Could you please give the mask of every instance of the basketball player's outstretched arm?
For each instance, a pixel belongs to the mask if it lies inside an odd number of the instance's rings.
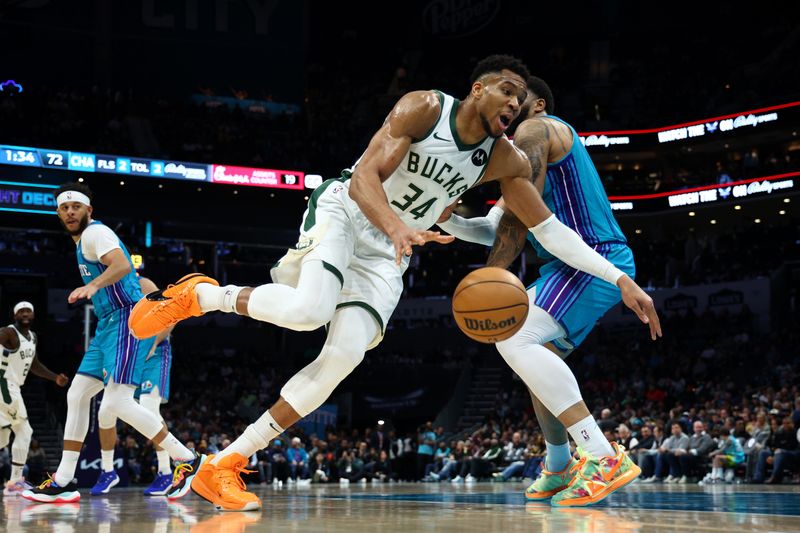
[[[649,325],[652,340],[662,335],[660,321],[651,298],[630,278],[585,243],[578,234],[560,222],[548,209],[534,183],[539,183],[546,172],[549,141],[546,128],[534,120],[523,122],[516,132],[514,147],[507,141],[495,149],[496,154],[502,148],[507,157],[500,157],[501,164],[496,175],[500,182],[503,198],[508,207],[533,234],[539,243],[553,255],[574,268],[586,272],[615,285],[620,289],[623,303],[636,313],[642,322]],[[517,162],[520,155],[528,164],[524,166]],[[510,150],[517,150],[518,156],[514,157]]]
[[[351,178],[350,195],[370,222],[383,232],[393,241],[396,253],[396,261],[399,265],[403,255],[411,256],[412,245],[423,245],[431,240],[441,243],[452,242],[453,236],[442,236],[439,232],[412,229],[405,224],[389,205],[382,183],[396,170],[406,155],[414,138],[422,138],[435,123],[439,117],[440,105],[438,97],[432,91],[417,91],[404,95],[394,107],[381,128],[373,136],[366,151],[359,162]]]

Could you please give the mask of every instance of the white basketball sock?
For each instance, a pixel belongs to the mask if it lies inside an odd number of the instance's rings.
[[[63,450],[62,457],[56,473],[52,476],[59,487],[64,487],[70,483],[74,478],[76,469],[80,454],[80,452]]]
[[[614,456],[614,450],[600,429],[593,416],[590,415],[567,428],[567,430],[572,437],[576,444],[596,458],[609,457]]]
[[[12,465],[10,477],[10,481],[15,481],[19,480],[22,476],[22,472],[25,465],[19,465],[13,462]]]
[[[101,468],[103,472],[110,472],[114,470],[113,459],[114,454],[114,450],[112,449],[110,450],[101,450]]]
[[[164,475],[171,473],[171,465],[169,453],[165,449],[161,449],[156,451],[158,462],[158,470],[159,474]]]
[[[285,430],[275,420],[268,410],[256,421],[247,427],[243,434],[226,448],[217,454],[211,462],[213,464],[217,464],[223,458],[234,453],[238,453],[246,458],[250,457],[259,450],[266,448],[272,440]]]
[[[239,294],[244,287],[229,285],[223,287],[219,287],[208,283],[198,283],[195,288],[201,310],[205,313],[211,311],[236,312],[236,302]]]
[[[169,456],[177,462],[187,462],[193,460],[195,456],[195,453],[182,444],[175,436],[170,433],[169,432],[162,441],[157,443],[161,447],[167,452]]]

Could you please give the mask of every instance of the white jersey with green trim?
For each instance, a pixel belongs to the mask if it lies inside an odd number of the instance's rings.
[[[477,143],[469,145],[462,142],[456,130],[456,115],[460,100],[435,90],[439,97],[441,111],[436,123],[423,138],[414,140],[400,165],[382,184],[390,205],[405,224],[412,228],[424,230],[433,226],[445,208],[470,188],[479,182],[486,169],[497,139],[489,136]],[[358,162],[348,171],[351,172],[356,168]],[[349,187],[348,180],[344,186]]]
[[[35,333],[29,331],[29,338],[24,335],[13,325],[7,326],[18,334],[19,342],[19,346],[17,350],[11,351],[4,348],[2,351],[2,357],[0,360],[0,370],[2,370],[5,378],[8,382],[20,386],[24,384],[36,353],[36,345],[37,341]]]

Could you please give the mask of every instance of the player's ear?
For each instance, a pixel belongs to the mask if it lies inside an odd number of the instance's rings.
[[[472,85],[471,91],[471,95],[476,99],[480,99],[483,93],[484,89],[484,84],[480,81],[475,81]]]
[[[87,213],[91,218],[91,216],[93,212],[93,206],[87,206]]]

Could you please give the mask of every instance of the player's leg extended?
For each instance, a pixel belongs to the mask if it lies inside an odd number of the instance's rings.
[[[215,280],[198,274],[186,276],[175,285],[147,296],[138,302],[134,308],[129,322],[132,332],[139,338],[147,338],[190,316],[198,316],[210,311],[234,312],[291,329],[300,331],[313,330],[329,322],[333,316],[338,295],[345,281],[343,275],[354,252],[355,232],[353,224],[341,200],[342,186],[329,187],[336,182],[329,182],[313,193],[300,230],[300,239],[296,247],[289,250],[270,273],[275,282],[254,288],[234,286],[219,287]]]
[[[624,452],[609,444],[583,401],[576,379],[567,365],[560,357],[542,345],[551,339],[542,336],[542,332],[552,328],[552,324],[557,324],[554,318],[538,306],[532,306],[523,329],[511,338],[496,345],[506,361],[547,409],[565,426],[575,442],[580,446],[582,459],[579,465],[570,466],[576,476],[570,483],[569,487],[557,493],[552,500],[553,505],[588,505],[602,500],[615,490],[634,480],[640,471]],[[537,327],[528,327],[529,319],[536,323]]]
[[[126,422],[144,436],[167,450],[171,458],[182,462],[191,461],[195,458],[195,454],[178,441],[165,427],[160,417],[134,400],[134,394],[136,387],[133,385],[110,382],[107,387],[98,415],[98,423],[101,428],[108,428],[115,427],[117,417]]]
[[[365,308],[352,306],[339,309],[334,315],[326,341],[319,356],[289,380],[281,390],[281,398],[226,449],[202,467],[191,485],[194,491],[223,510],[246,510],[260,508],[260,500],[254,495],[245,491],[239,476],[249,457],[255,452],[268,446],[269,442],[286,429],[324,403],[339,383],[361,362],[368,347],[379,332],[379,327],[374,317]]]
[[[544,467],[539,477],[525,491],[526,498],[530,500],[543,500],[551,497],[565,488],[574,476],[569,470],[576,463],[571,456],[566,428],[541,402],[524,376],[519,374],[528,386],[539,423],[544,435],[547,451]],[[531,309],[521,330],[511,339],[502,344],[498,342],[498,349],[501,354],[511,346],[524,347],[536,345],[540,347],[546,343],[553,354],[561,357],[561,353],[550,344],[550,340],[564,336],[565,332],[559,323],[534,305],[536,288],[532,287],[528,291],[531,304]],[[510,344],[513,339],[514,344]]]

